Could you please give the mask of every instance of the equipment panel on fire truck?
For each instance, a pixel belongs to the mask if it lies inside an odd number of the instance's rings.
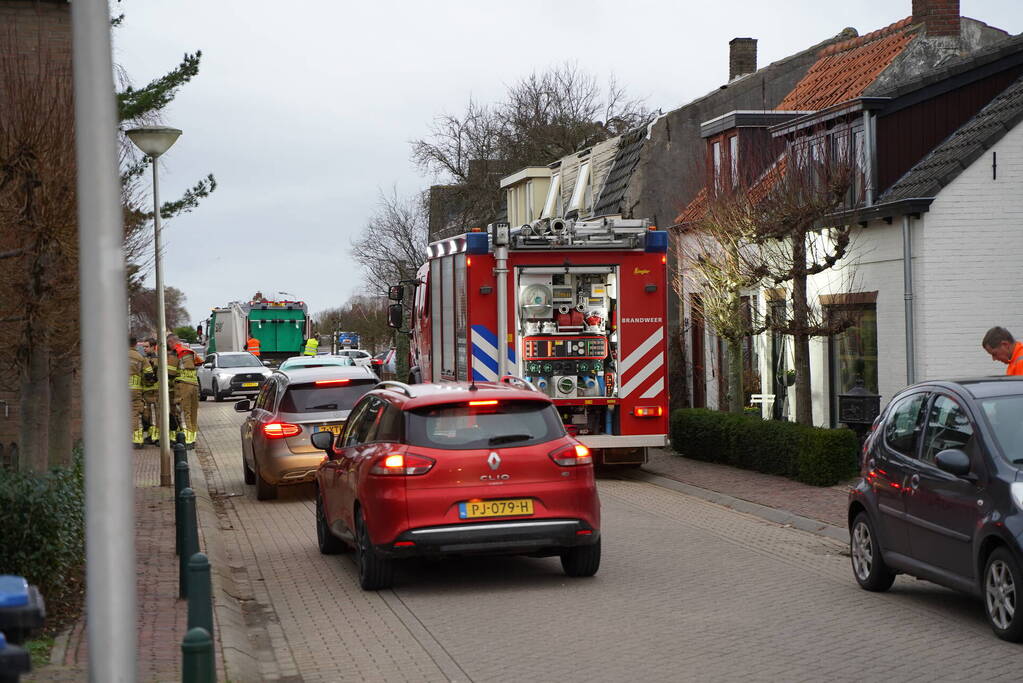
[[[497,381],[508,374],[522,378],[553,398],[569,433],[593,450],[601,463],[644,463],[647,448],[664,446],[667,428],[666,337],[667,278],[666,271],[667,234],[640,220],[601,218],[584,221],[543,220],[513,229],[501,224],[430,244],[428,261],[418,271],[414,302],[410,382]]]

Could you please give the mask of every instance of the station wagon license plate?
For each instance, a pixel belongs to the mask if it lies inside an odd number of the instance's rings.
[[[507,499],[500,500],[470,501],[459,503],[459,518],[464,519],[470,519],[492,517],[515,516],[529,516],[534,514],[533,499]]]
[[[342,422],[341,424],[324,424],[318,426],[317,431],[324,431],[333,433],[335,435],[339,435],[343,429],[344,425]]]
[[[247,388],[258,387],[260,383],[256,382],[246,382],[242,384],[242,387]]]

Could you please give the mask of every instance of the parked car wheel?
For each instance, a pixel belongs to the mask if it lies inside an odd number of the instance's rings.
[[[590,577],[596,574],[600,566],[601,552],[601,544],[599,540],[595,544],[586,546],[579,546],[571,548],[561,554],[561,563],[565,574],[571,577]]]
[[[248,485],[252,485],[256,483],[256,478],[255,474],[251,468],[250,468],[245,460],[243,454],[242,459],[244,483]]]
[[[216,380],[213,380],[212,387],[212,394],[216,402],[222,402],[225,400],[226,396],[220,392],[218,384]]]
[[[266,482],[259,471],[258,461],[254,460],[255,466],[255,470],[254,474],[256,487],[256,494],[257,500],[271,500],[277,498],[277,486]]]
[[[329,530],[323,509],[322,501],[322,497],[317,490],[316,499],[315,516],[318,547],[321,554],[330,555],[342,553],[348,551],[348,546],[340,539],[332,534]]]
[[[199,393],[199,400],[202,401],[206,401],[208,395],[200,386]]]
[[[1019,598],[1023,590],[1023,576],[1015,559],[1007,548],[1001,547],[992,552],[987,561],[984,573],[984,583],[983,590],[986,614],[994,632],[998,637],[1011,642],[1020,642],[1023,638],[1023,616],[1019,608]]]
[[[356,513],[356,560],[358,568],[360,586],[365,590],[379,590],[389,588],[393,580],[393,561],[381,557],[376,551],[372,544],[361,508]]]
[[[850,551],[852,566],[855,578],[861,587],[867,590],[880,592],[888,590],[893,583],[896,575],[885,563],[882,557],[874,529],[866,512],[860,512],[854,521],[850,538]]]

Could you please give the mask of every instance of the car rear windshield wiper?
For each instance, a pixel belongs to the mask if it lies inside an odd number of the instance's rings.
[[[501,443],[507,443],[531,439],[533,435],[527,434],[507,434],[489,438],[489,445],[493,445]]]
[[[326,403],[328,404],[323,404],[307,408],[307,410],[337,410],[337,403]]]

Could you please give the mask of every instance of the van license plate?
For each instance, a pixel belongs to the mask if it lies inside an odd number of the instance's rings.
[[[533,499],[507,499],[500,500],[470,501],[459,503],[459,518],[464,519],[511,516],[529,516],[534,514]]]
[[[259,382],[246,382],[242,384],[242,387],[245,388],[257,387],[259,386]]]
[[[343,429],[344,425],[343,424],[328,424],[320,425],[317,429],[317,431],[324,431],[333,433],[335,435],[339,435]]]

